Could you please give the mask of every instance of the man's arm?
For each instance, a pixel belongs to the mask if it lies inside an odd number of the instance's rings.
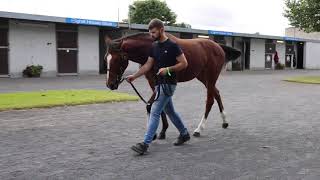
[[[154,63],[154,59],[151,57],[149,57],[147,61],[135,74],[127,76],[126,79],[131,82],[134,81],[134,80],[148,72],[153,67]]]
[[[177,57],[177,59],[178,63],[176,65],[169,67],[169,71],[172,72],[177,72],[182,70],[186,68],[187,68],[188,64],[187,60],[186,59],[184,54],[182,53],[181,55]]]
[[[163,68],[159,69],[158,73],[156,74],[160,74],[164,76],[164,75],[168,74],[168,69],[170,73],[171,72],[177,72],[182,70],[186,68],[187,68],[188,64],[188,63],[186,59],[184,54],[183,53],[176,58],[178,63],[176,65],[165,68]]]

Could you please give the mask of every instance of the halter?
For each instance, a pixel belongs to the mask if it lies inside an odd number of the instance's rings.
[[[118,86],[125,80],[130,84],[136,93],[139,97],[146,105],[150,105],[150,103],[146,101],[138,91],[135,86],[134,86],[132,82],[127,81],[123,76],[125,70],[121,65],[120,67],[120,73],[121,75],[116,74],[116,79],[115,84],[116,82]],[[119,53],[120,59],[122,61],[128,61],[128,53],[127,53],[120,49],[116,49],[118,50],[112,50]],[[110,73],[114,75],[115,75],[115,73],[111,72],[108,66],[107,70]],[[104,60],[108,54],[109,48],[108,48],[106,53],[104,57]]]
[[[111,72],[108,66],[107,71],[109,71],[109,73],[113,74],[114,75],[116,74],[116,79],[115,83],[119,84],[118,85],[118,86],[123,82],[125,78],[123,76],[125,70],[121,65],[120,68],[120,73],[121,75],[115,73]],[[123,51],[119,49],[119,50],[115,52],[119,52],[120,60],[123,61],[128,61],[128,54]],[[108,49],[104,57],[104,60],[108,54]]]

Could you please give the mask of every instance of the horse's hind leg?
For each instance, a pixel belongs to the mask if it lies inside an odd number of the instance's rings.
[[[207,97],[205,113],[200,122],[198,126],[194,131],[194,134],[192,134],[196,137],[199,137],[201,132],[205,127],[205,122],[206,124],[209,113],[211,110],[212,106],[214,103],[214,88],[215,87],[211,86],[207,89]]]
[[[226,113],[225,113],[221,98],[219,91],[215,86],[214,91],[215,96],[214,94],[214,96],[218,104],[221,115],[222,121],[223,121],[222,128],[226,129],[228,126],[229,125],[226,120]]]

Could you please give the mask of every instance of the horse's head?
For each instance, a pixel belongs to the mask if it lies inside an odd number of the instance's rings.
[[[112,41],[110,38],[106,38],[105,41],[108,47],[107,52],[105,56],[105,60],[108,64],[106,86],[112,90],[116,90],[123,79],[123,74],[126,69],[128,65],[128,60],[130,60],[140,64],[144,64],[148,58],[150,49],[152,46],[153,39],[151,37],[149,33],[139,33],[135,34]]]
[[[128,55],[122,48],[123,40],[117,41],[111,41],[111,38],[108,42],[107,40],[107,46],[108,48],[105,56],[105,60],[107,64],[107,76],[106,85],[109,89],[113,90],[117,89],[119,85],[123,79],[123,74],[126,69],[128,65]]]

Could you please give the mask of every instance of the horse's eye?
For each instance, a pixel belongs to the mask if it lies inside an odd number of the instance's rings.
[[[107,57],[107,59],[109,62],[112,58],[112,55],[110,53]]]

